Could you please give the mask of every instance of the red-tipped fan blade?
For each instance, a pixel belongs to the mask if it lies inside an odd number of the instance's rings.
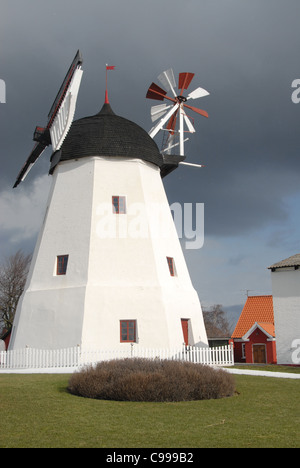
[[[168,93],[167,92],[154,83],[152,83],[148,90],[147,95],[146,93],[146,98],[163,101],[165,99],[169,100],[175,103],[177,102],[176,99],[171,98],[166,95]]]
[[[164,100],[164,98],[167,93],[167,92],[154,83],[152,83],[148,90],[146,97],[147,98],[157,100]]]
[[[208,118],[209,117],[207,112],[198,108],[190,106],[186,104],[182,104],[185,106],[183,107],[186,107],[203,116]]]
[[[186,73],[180,73],[179,75],[179,79],[178,88],[182,90],[181,91],[180,95],[182,95],[183,91],[183,90],[188,88],[194,76],[194,73],[188,73],[184,72]]]
[[[175,128],[176,126],[176,121],[177,119],[178,109],[171,117],[167,125],[167,129],[168,129],[171,135],[174,135]]]

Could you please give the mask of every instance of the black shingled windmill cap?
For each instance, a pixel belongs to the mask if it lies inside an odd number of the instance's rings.
[[[64,142],[61,149],[52,155],[51,160],[50,174],[52,174],[56,166],[59,162],[93,156],[137,158],[154,164],[160,168],[162,178],[178,167],[179,162],[186,158],[178,156],[166,156],[161,154],[156,143],[143,128],[131,121],[115,114],[109,102],[105,102],[100,112],[93,116],[87,117],[74,121]]]

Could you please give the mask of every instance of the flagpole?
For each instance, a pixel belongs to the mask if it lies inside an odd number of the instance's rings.
[[[105,104],[109,104],[108,94],[107,83],[107,71],[110,70],[114,70],[115,66],[109,66],[107,63],[106,66],[106,81],[105,98]]]
[[[105,97],[105,104],[109,104],[108,96],[107,83],[107,69],[108,65],[106,63],[106,82]]]

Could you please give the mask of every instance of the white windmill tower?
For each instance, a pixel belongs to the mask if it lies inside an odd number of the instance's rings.
[[[38,131],[39,142],[18,177],[15,186],[21,181],[30,164],[34,162],[43,144],[49,143],[48,132],[50,132],[54,152],[51,158],[50,171],[52,183],[45,215],[34,253],[26,285],[16,313],[9,349],[29,347],[43,349],[58,349],[79,345],[88,349],[112,349],[136,346],[147,348],[172,348],[185,342],[192,345],[207,346],[207,338],[198,296],[192,285],[161,179],[177,167],[182,158],[169,160],[160,153],[156,144],[146,131],[134,123],[115,114],[109,104],[106,87],[105,103],[98,114],[74,121],[71,125],[63,110],[67,106],[73,109],[81,67],[77,57],[58,96],[46,130]],[[56,117],[62,113],[64,118]]]
[[[184,143],[190,138],[185,138],[186,133],[195,133],[195,128],[187,111],[192,111],[204,117],[208,117],[207,111],[186,104],[187,100],[201,98],[211,93],[200,87],[189,93],[187,97],[183,96],[184,90],[188,89],[194,77],[194,73],[185,72],[179,74],[178,84],[179,94],[175,91],[176,87],[176,83],[173,70],[169,69],[160,74],[158,78],[164,89],[153,83],[149,88],[146,97],[150,99],[162,101],[167,100],[173,104],[162,104],[151,107],[151,117],[153,122],[160,119],[158,123],[150,130],[149,135],[153,138],[161,131],[165,132],[167,136],[163,145],[162,152],[170,155],[176,146],[179,146],[179,154],[184,157]],[[204,166],[183,162],[179,163],[199,167]],[[173,97],[167,96],[167,91],[171,91]]]

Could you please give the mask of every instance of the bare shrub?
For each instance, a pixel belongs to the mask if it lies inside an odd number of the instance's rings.
[[[225,371],[207,366],[185,362],[162,360],[152,360],[137,358],[107,361],[99,363],[95,366],[89,366],[71,376],[68,387],[69,392],[76,395],[89,398],[122,401],[153,401],[161,402],[215,399],[232,396],[235,390],[235,383],[233,377]]]
[[[1,333],[1,328],[6,329],[8,332],[12,327],[18,302],[24,289],[27,276],[31,260],[31,255],[26,255],[20,250],[14,254],[8,257],[0,264],[0,335]]]

